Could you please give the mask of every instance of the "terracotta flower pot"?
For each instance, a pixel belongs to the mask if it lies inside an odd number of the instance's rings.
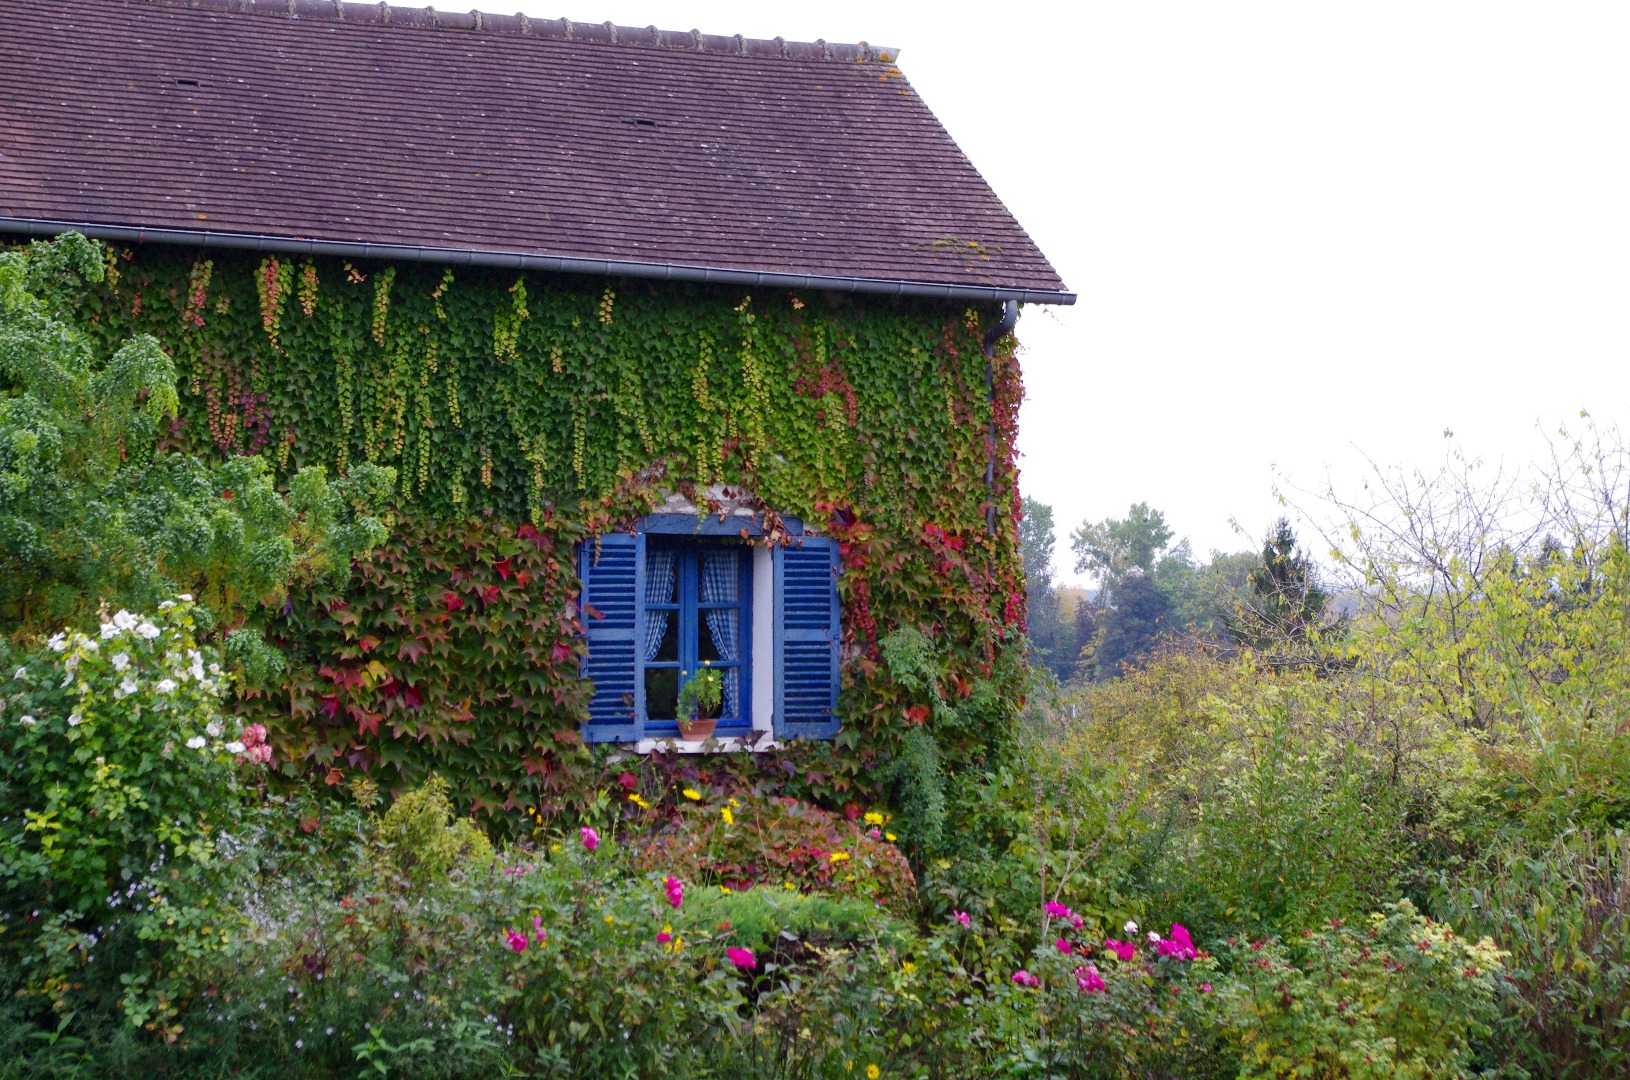
[[[717,723],[717,718],[694,718],[677,721],[682,738],[688,741],[699,741],[707,738],[713,734]]]

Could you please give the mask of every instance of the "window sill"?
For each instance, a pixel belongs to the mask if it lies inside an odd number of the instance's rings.
[[[760,737],[760,732],[745,736],[728,736],[691,742],[672,738],[658,738],[644,739],[634,743],[619,743],[619,748],[641,755],[656,753],[694,754],[746,752],[764,752],[779,749],[781,745],[767,735]]]

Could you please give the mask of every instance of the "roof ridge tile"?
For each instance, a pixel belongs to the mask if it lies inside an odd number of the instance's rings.
[[[898,48],[873,46],[864,41],[849,44],[789,41],[780,36],[770,39],[676,31],[621,26],[608,20],[603,23],[577,23],[568,18],[535,19],[519,12],[509,15],[473,9],[467,12],[438,11],[433,5],[413,7],[355,0],[144,0],[155,6],[183,6],[220,13],[304,19],[326,19],[351,24],[465,30],[481,33],[507,34],[625,46],[797,60],[848,61],[895,63],[900,52]]]

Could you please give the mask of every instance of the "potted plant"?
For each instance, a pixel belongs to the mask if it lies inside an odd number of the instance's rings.
[[[677,721],[682,738],[693,741],[707,738],[713,734],[722,704],[723,681],[721,672],[705,666],[686,681],[679,692],[676,711]]]

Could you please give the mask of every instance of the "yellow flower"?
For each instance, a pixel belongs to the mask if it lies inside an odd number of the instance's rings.
[[[892,842],[896,841],[896,835],[890,832],[887,832],[884,834],[887,841]]]
[[[734,817],[730,807],[721,807],[721,814],[724,821],[727,825],[734,825]]]
[[[881,826],[884,821],[883,814],[876,812],[867,812],[864,816],[864,820],[865,824],[873,826]]]
[[[869,1064],[866,1069],[866,1075],[869,1080],[877,1080],[880,1075],[880,1068],[875,1064]]]
[[[686,798],[693,801],[699,801],[702,797],[699,791],[689,788],[682,790],[682,795]]]
[[[829,862],[836,863],[848,861],[851,857],[847,852],[833,852],[829,857]]]
[[[914,973],[916,969],[916,965],[910,961],[904,961],[901,966],[904,973],[909,975]]]
[[[784,881],[784,888],[789,891],[795,890],[795,884],[790,880]]]
[[[737,799],[733,797],[728,799],[729,806],[734,807],[739,807],[739,803]]]
[[[555,843],[551,845],[550,851],[557,853],[563,849],[559,843]]]
[[[614,920],[612,915],[608,914],[603,918],[605,922],[608,926],[613,925]]]
[[[649,809],[650,805],[639,793],[632,793],[628,796],[628,800],[643,809]]]
[[[732,891],[729,887],[721,885],[720,890],[722,894],[728,894]]]

